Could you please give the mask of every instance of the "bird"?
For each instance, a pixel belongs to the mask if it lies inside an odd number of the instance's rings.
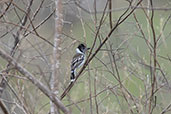
[[[76,69],[82,66],[85,62],[86,58],[86,54],[87,50],[91,49],[89,48],[88,48],[83,44],[79,44],[77,48],[76,49],[76,53],[73,57],[71,63],[71,76],[70,77],[71,83],[74,82],[76,77],[75,78],[76,74]]]

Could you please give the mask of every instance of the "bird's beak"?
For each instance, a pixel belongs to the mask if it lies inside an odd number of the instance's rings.
[[[90,49],[91,48],[86,48],[86,51]]]

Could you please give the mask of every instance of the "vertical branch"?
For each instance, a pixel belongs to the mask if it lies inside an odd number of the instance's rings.
[[[62,0],[55,0],[55,5],[56,9],[55,16],[55,25],[54,42],[53,52],[52,69],[52,73],[50,81],[50,85],[51,91],[54,91],[52,92],[56,93],[58,92],[59,78],[60,71],[59,67],[60,67],[61,49],[61,44],[62,36],[61,38],[62,32],[63,23],[62,4]],[[59,114],[58,107],[56,107],[51,101],[51,106],[50,113],[53,114]]]
[[[153,54],[152,52],[153,58],[153,65],[152,69],[153,67],[152,74],[152,80],[151,89],[151,93],[149,105],[149,114],[153,113],[152,112],[151,108],[152,106],[151,107],[152,103],[154,94],[154,92],[156,81],[156,73],[157,59],[156,53],[157,49],[157,44],[155,32],[153,22],[154,12],[153,8],[153,4],[152,0],[150,0],[150,4],[152,9],[152,12],[150,22],[152,32],[153,36],[153,44],[154,42],[153,47]]]
[[[148,23],[147,24],[147,31],[149,39],[149,41],[151,41],[150,28],[150,23]],[[148,22],[149,21],[150,22],[150,18],[149,20],[150,14],[150,10],[147,10],[147,14],[144,9],[144,12],[147,18],[146,17],[147,21]],[[148,0],[147,3],[148,6],[146,7],[150,8],[150,0]]]
[[[94,0],[94,4],[93,2],[94,6],[93,4],[94,8],[94,12],[96,13],[94,13],[95,19],[94,24],[95,22],[95,29],[97,26],[97,13],[96,4],[96,0]]]
[[[93,114],[92,101],[92,96],[91,83],[91,76],[89,67],[88,65],[88,69],[89,81],[89,91],[90,103],[90,114]]]
[[[94,97],[96,109],[96,113],[99,114],[98,105],[97,100],[96,96],[97,98],[96,94],[97,96],[96,91],[96,76],[94,79],[94,93],[95,99]]]
[[[112,29],[113,28],[112,25],[112,0],[109,0],[109,18],[110,28]]]

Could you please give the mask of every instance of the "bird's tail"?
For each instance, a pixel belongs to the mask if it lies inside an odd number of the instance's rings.
[[[75,71],[73,70],[71,70],[71,78],[70,76],[71,82],[73,82],[75,81]]]

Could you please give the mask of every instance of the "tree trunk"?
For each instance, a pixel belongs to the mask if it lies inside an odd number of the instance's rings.
[[[55,14],[55,26],[54,43],[53,52],[52,69],[52,73],[50,83],[51,91],[55,93],[58,93],[59,78],[60,72],[60,66],[61,50],[61,42],[62,38],[61,36],[62,34],[63,22],[62,5],[62,0],[55,0],[56,11]],[[58,106],[57,108],[51,101],[51,105],[50,112],[52,114],[59,114]]]

